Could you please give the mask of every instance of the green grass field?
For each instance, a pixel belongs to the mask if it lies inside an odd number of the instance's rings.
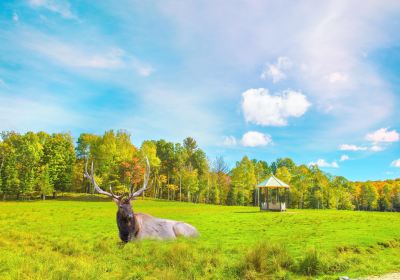
[[[197,227],[201,236],[194,240],[132,242],[126,245],[120,244],[115,219],[116,206],[108,201],[58,201],[0,202],[0,279],[245,279],[308,279],[337,279],[339,275],[362,276],[400,270],[400,213],[338,211],[330,210],[290,210],[285,213],[260,212],[254,207],[233,207],[145,200],[134,201],[134,211],[147,213],[160,217],[185,221]]]

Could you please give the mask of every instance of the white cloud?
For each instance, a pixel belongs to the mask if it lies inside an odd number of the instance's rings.
[[[267,64],[266,69],[264,69],[263,73],[262,71],[261,78],[265,80],[269,78],[272,79],[273,83],[276,83],[286,78],[286,74],[285,74],[284,70],[290,69],[292,67],[292,63],[290,59],[287,57],[278,57],[277,62],[274,64]]]
[[[350,159],[348,155],[343,155],[340,157],[340,161],[342,161],[342,162]]]
[[[400,159],[399,159],[392,161],[391,166],[394,167],[400,168]]]
[[[335,83],[346,82],[348,78],[347,75],[344,74],[340,72],[333,72],[327,76],[328,81],[331,83]]]
[[[15,12],[13,12],[13,17],[12,18],[14,22],[18,22],[19,21],[19,17],[17,13]]]
[[[343,144],[341,145],[340,145],[339,149],[343,151],[364,151],[368,149],[367,147],[360,146],[347,144]]]
[[[29,45],[30,48],[47,57],[59,63],[70,67],[83,68],[106,69],[112,69],[121,68],[124,64],[123,58],[124,54],[124,50],[116,48],[109,50],[104,53],[97,53],[87,52],[79,47],[70,45],[56,41],[45,41],[40,44],[33,44]]]
[[[237,143],[237,141],[235,137],[233,136],[226,136],[223,143],[224,146],[235,146]]]
[[[374,145],[370,147],[370,150],[374,152],[379,152],[384,150],[384,147],[376,145]]]
[[[365,146],[361,146],[346,144],[342,144],[341,146],[340,144],[339,150],[346,151],[366,151],[379,152],[384,150],[385,148],[381,146],[377,145],[373,145],[369,147]]]
[[[47,36],[40,33],[36,33],[32,34],[25,34],[24,47],[46,57],[54,62],[68,67],[84,69],[114,70],[118,70],[122,69],[127,70],[131,69],[140,76],[146,77],[152,74],[154,69],[151,65],[144,63],[134,56],[128,53],[124,50],[118,47],[105,47],[97,46],[93,49],[85,46],[79,43],[69,43],[63,42],[52,37]]]
[[[287,125],[287,119],[290,117],[300,117],[306,112],[311,105],[306,96],[300,92],[289,90],[283,92],[272,96],[267,89],[263,88],[258,89],[250,89],[242,93],[242,107],[246,121],[265,126],[283,126]]]
[[[243,146],[249,147],[264,146],[268,145],[268,144],[272,143],[272,139],[270,135],[265,134],[255,131],[249,131],[243,135],[241,142]]]
[[[319,159],[315,162],[310,162],[309,164],[310,166],[315,165],[316,165],[320,167],[337,168],[339,168],[339,166],[336,161],[334,161],[331,163],[327,162],[323,159]]]
[[[370,133],[366,135],[366,140],[370,141],[374,143],[387,142],[387,143],[399,141],[400,137],[400,134],[395,130],[388,131],[388,128],[383,128],[379,129],[374,132]]]
[[[136,64],[136,69],[138,74],[141,76],[145,77],[150,76],[153,72],[154,70],[152,66],[148,65],[146,65],[138,64],[137,66]]]
[[[29,0],[30,5],[35,8],[44,8],[49,10],[55,13],[59,14],[64,18],[68,19],[72,19],[76,18],[76,14],[75,16],[71,11],[69,2],[65,0]]]

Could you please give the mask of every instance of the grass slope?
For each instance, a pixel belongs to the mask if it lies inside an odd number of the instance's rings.
[[[158,217],[180,220],[193,224],[201,232],[201,237],[195,240],[133,242],[124,246],[120,244],[115,219],[116,206],[109,201],[62,201],[0,202],[0,279],[235,279],[278,279],[291,279],[304,278],[335,279],[339,275],[358,276],[400,270],[400,213],[361,212],[324,210],[291,210],[285,213],[260,213],[256,207],[233,207],[145,200],[134,201],[134,211],[148,213]]]

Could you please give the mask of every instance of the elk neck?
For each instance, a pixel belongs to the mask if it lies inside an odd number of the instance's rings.
[[[120,239],[124,242],[128,242],[136,237],[136,236],[138,232],[138,225],[134,214],[133,214],[129,217],[123,215],[120,210],[119,210],[116,215],[118,228],[119,230],[119,235]]]

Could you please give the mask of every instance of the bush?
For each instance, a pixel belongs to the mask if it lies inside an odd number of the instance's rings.
[[[314,248],[306,252],[306,253],[303,259],[299,262],[299,266],[298,267],[299,273],[310,276],[313,276],[324,273],[324,263],[318,251]]]
[[[248,251],[241,265],[241,270],[242,275],[248,279],[257,279],[259,274],[266,275],[286,275],[285,271],[289,270],[293,266],[293,261],[287,250],[284,246],[277,244],[271,244],[263,242]]]

